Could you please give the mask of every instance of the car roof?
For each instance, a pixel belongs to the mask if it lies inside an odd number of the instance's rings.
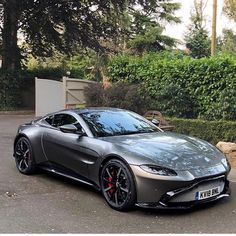
[[[110,111],[126,111],[128,110],[118,108],[106,107],[89,107],[87,108],[81,108],[65,109],[50,113],[47,114],[43,116],[37,118],[37,120],[44,119],[49,116],[56,115],[54,114],[66,113],[64,112],[68,113],[72,113],[80,115],[81,114],[89,112],[94,112],[99,111],[99,112],[103,111],[101,112]]]
[[[81,114],[89,112],[94,112],[99,111],[99,112],[103,111],[101,112],[110,111],[126,111],[126,110],[118,108],[106,107],[87,107],[89,108],[85,108],[77,109],[79,108],[71,109],[66,109],[61,111],[61,112],[65,111],[69,111],[77,114]]]

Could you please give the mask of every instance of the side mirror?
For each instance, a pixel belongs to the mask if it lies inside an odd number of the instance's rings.
[[[66,125],[60,126],[59,128],[62,132],[67,133],[76,133],[77,131],[77,127],[72,124],[68,124]]]
[[[159,126],[160,124],[160,122],[156,119],[152,119],[152,121],[151,121],[154,125]]]

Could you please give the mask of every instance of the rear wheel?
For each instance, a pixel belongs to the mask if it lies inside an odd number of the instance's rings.
[[[31,145],[29,141],[26,137],[20,137],[16,143],[14,153],[15,158],[16,166],[19,171],[24,174],[32,174],[34,173],[36,169],[36,165],[34,159]]]
[[[121,211],[129,210],[130,208],[134,206],[136,199],[136,192],[135,185],[132,174],[126,165],[120,160],[112,159],[105,164],[102,169],[100,179],[102,192],[107,202],[113,209]]]

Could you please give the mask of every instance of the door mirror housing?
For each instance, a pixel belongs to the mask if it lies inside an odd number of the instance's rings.
[[[152,121],[151,121],[154,125],[159,126],[160,124],[160,122],[156,119],[152,119]]]
[[[68,124],[66,125],[60,126],[59,128],[62,132],[67,133],[77,133],[78,130],[76,126],[72,124]]]

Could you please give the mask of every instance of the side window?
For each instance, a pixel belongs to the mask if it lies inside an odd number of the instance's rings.
[[[54,117],[53,121],[52,126],[57,127],[64,125],[63,122],[63,114],[56,114],[58,115],[54,115]]]
[[[66,114],[62,114],[61,121],[62,125],[73,124],[77,122],[76,118],[73,117],[73,116]]]
[[[79,132],[80,131],[82,130],[82,126],[80,124],[76,119],[76,118],[70,115],[66,114],[61,114],[60,121],[60,125],[59,125],[56,127],[63,125],[72,124],[76,126]]]
[[[46,118],[45,121],[50,125],[57,128],[58,127],[63,126],[61,125],[74,124],[77,128],[78,130],[82,130],[82,126],[80,124],[76,119],[76,118],[68,114],[55,114],[57,115],[53,115]]]
[[[45,119],[46,122],[50,125],[52,125],[54,117],[52,114],[51,116],[50,116],[46,118]]]
[[[77,127],[78,131],[82,131],[83,129],[79,122],[75,122],[77,123],[72,123]]]

